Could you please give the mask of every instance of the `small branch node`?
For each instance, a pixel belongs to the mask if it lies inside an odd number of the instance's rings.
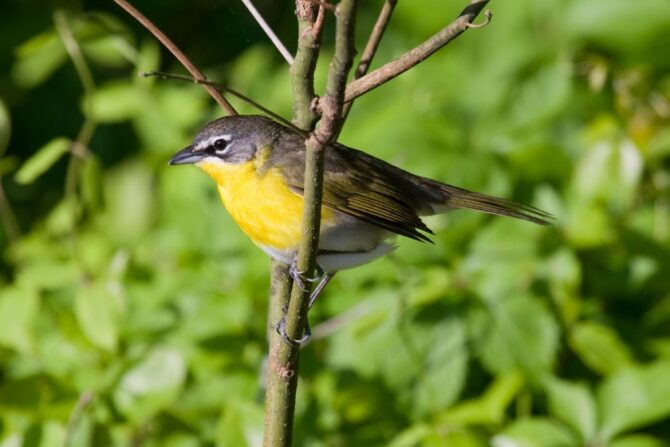
[[[491,10],[487,9],[484,12],[485,17],[485,21],[479,24],[472,23],[468,23],[467,22],[466,27],[474,29],[477,29],[482,28],[490,24],[492,18],[492,14]]]
[[[320,6],[317,13],[317,16],[311,29],[312,37],[315,42],[319,42],[320,40],[319,38],[322,31],[325,20],[325,13],[326,7]]]
[[[331,11],[336,12],[337,8],[337,6],[322,0],[309,0],[309,2],[322,8],[327,9]]]

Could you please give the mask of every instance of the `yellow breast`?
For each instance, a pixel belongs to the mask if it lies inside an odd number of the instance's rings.
[[[216,162],[202,162],[197,165],[216,181],[222,201],[233,218],[245,233],[257,244],[279,250],[296,250],[301,236],[303,205],[303,198],[290,190],[280,173],[275,168],[271,168],[260,174],[253,160],[242,164],[227,164]],[[334,223],[334,214],[332,210],[322,207],[322,231]]]

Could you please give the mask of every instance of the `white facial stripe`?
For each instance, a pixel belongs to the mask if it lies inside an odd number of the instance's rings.
[[[227,141],[225,142],[230,142],[231,138],[231,134],[226,134],[222,135],[219,135],[213,136],[207,139],[200,142],[196,145],[194,146],[194,150],[203,150],[210,146],[217,140],[222,138]]]
[[[196,165],[207,164],[222,166],[226,166],[226,163],[219,158],[211,156],[204,158],[196,163]]]

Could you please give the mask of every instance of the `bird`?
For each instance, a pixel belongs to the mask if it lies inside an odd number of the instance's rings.
[[[362,151],[337,143],[325,146],[321,219],[316,264],[321,278],[304,278],[296,268],[296,256],[302,233],[303,199],[306,149],[305,145],[306,133],[260,115],[236,115],[219,118],[205,125],[196,135],[192,144],[176,153],[169,161],[170,165],[194,164],[216,182],[221,200],[236,223],[255,244],[272,258],[290,266],[291,277],[304,289],[306,281],[320,281],[310,296],[310,308],[325,286],[338,271],[368,263],[395,250],[394,237],[401,236],[428,243],[433,232],[420,217],[439,214],[452,209],[462,208],[515,218],[542,225],[549,225],[553,219],[550,214],[531,206],[472,191],[413,174]]]

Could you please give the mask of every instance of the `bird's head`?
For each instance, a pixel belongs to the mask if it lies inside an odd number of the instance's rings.
[[[254,159],[260,149],[272,149],[272,144],[281,128],[282,127],[264,116],[239,115],[220,118],[207,124],[195,137],[192,144],[176,153],[169,161],[169,165],[188,164],[219,166],[240,164]]]

